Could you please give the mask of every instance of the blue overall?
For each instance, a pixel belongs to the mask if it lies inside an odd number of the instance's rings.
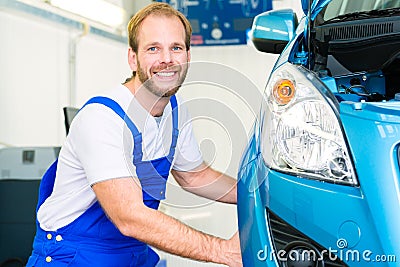
[[[55,231],[43,231],[37,222],[37,232],[33,244],[33,250],[26,267],[37,266],[80,266],[113,267],[138,266],[151,267],[156,265],[159,260],[158,255],[146,244],[133,238],[122,235],[106,215],[97,201],[91,207],[73,222]],[[144,204],[150,208],[157,209],[161,200],[165,198],[166,183],[170,170],[176,147],[178,135],[178,112],[176,98],[172,96],[170,102],[172,109],[172,119],[173,125],[171,146],[168,156],[146,162],[142,160],[142,135],[120,106],[114,100],[104,97],[95,97],[89,100],[84,106],[93,103],[100,103],[110,108],[123,119],[132,133],[134,142],[133,160],[142,188]],[[56,175],[57,159],[45,173],[41,182],[37,210],[52,193]]]

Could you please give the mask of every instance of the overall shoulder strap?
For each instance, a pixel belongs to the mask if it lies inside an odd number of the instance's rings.
[[[134,142],[134,146],[133,155],[134,159],[141,160],[143,155],[142,148],[142,136],[135,125],[125,112],[117,102],[107,97],[98,96],[90,99],[86,102],[82,108],[89,104],[96,103],[102,104],[108,107],[115,112],[118,116],[122,118],[130,130],[132,134]]]
[[[108,107],[114,111],[117,115],[123,119],[132,133],[133,137],[135,138],[140,135],[140,133],[135,125],[132,121],[126,114],[125,112],[117,102],[107,97],[98,96],[90,99],[86,102],[82,108],[89,104],[96,103],[102,104]]]
[[[102,97],[94,97],[88,100],[83,106],[80,110],[89,104],[96,103],[102,104],[108,107],[113,110],[116,114],[124,120],[131,132],[133,136],[135,144],[136,151],[134,151],[134,157],[141,157],[142,155],[141,147],[142,137],[140,133],[137,128],[118,103],[111,99],[106,97]],[[43,176],[40,184],[39,191],[38,202],[36,210],[37,212],[39,208],[50,195],[52,193],[55,181],[57,168],[58,159],[57,158],[47,170]]]
[[[171,106],[172,110],[172,122],[173,126],[172,133],[172,140],[169,155],[171,158],[175,153],[175,149],[177,145],[177,141],[179,134],[179,126],[178,121],[179,123],[178,116],[178,107],[176,97],[174,94],[170,99]]]
[[[94,97],[88,100],[82,108],[89,104],[96,103],[102,104],[110,108],[122,118],[125,122],[132,133],[134,140],[135,145],[134,154],[134,158],[141,160],[142,156],[142,136],[135,125],[120,106],[117,102],[107,97],[97,96],[99,97]],[[178,113],[178,107],[176,97],[174,94],[170,99],[171,106],[172,110],[172,121],[173,125],[172,136],[172,141],[169,155],[174,155],[178,137],[179,136]]]
[[[172,111],[173,129],[179,130],[178,123],[178,107],[176,97],[174,94],[170,99],[170,100]]]

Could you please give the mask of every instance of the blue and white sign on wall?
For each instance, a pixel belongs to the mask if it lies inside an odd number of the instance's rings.
[[[268,10],[272,10],[272,0],[156,0],[159,2],[166,2],[181,12],[187,17],[191,24],[193,29],[192,41],[192,45],[234,45],[247,43],[247,32],[251,27],[254,16]]]

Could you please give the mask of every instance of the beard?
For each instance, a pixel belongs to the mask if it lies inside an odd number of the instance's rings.
[[[166,86],[159,85],[156,80],[149,77],[145,70],[141,67],[139,62],[137,62],[138,69],[137,70],[136,75],[138,75],[139,81],[143,84],[145,88],[155,95],[159,97],[169,97],[177,93],[179,89],[183,83],[186,77],[188,69],[188,64],[176,65],[171,68],[171,69],[178,72],[179,76],[177,80],[174,84],[170,84]],[[168,68],[166,67],[164,68],[160,68],[159,72]]]

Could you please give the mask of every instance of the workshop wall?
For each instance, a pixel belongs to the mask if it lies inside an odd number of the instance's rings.
[[[126,44],[104,38],[90,34],[79,39],[80,31],[23,13],[13,12],[9,10],[0,10],[0,30],[1,42],[0,56],[1,60],[0,71],[0,128],[0,143],[14,146],[44,146],[61,145],[65,137],[62,107],[70,105],[79,107],[89,95],[106,89],[124,80],[130,72],[126,62]],[[74,42],[76,43],[76,57],[72,59],[70,50]],[[76,68],[76,79],[71,80],[71,67]]]
[[[127,63],[127,44],[65,26],[29,15],[0,8],[0,60],[0,146],[59,146],[65,141],[64,121],[62,110],[64,106],[80,107],[89,97],[123,82],[131,73]],[[196,135],[206,160],[214,167],[235,177],[241,154],[247,141],[247,135],[257,114],[262,92],[277,55],[261,54],[251,44],[238,46],[192,47],[192,65],[188,77],[192,82],[182,88],[179,93],[187,102],[189,110],[194,117],[193,123]],[[211,203],[199,198],[190,197],[172,181],[168,185],[168,200],[160,207],[163,211],[174,216],[196,228],[219,236],[228,237],[234,233],[237,227],[235,206]],[[183,259],[166,256],[170,262],[175,261],[170,266],[190,266]],[[142,6],[146,4],[146,0],[136,2]],[[191,266],[207,265],[193,262]]]
[[[127,44],[90,34],[79,37],[82,33],[76,29],[71,28],[23,14],[0,10],[0,32],[2,39],[0,54],[1,59],[0,72],[0,87],[1,91],[0,106],[0,112],[8,116],[0,116],[0,142],[14,146],[44,145],[61,145],[65,137],[62,111],[62,107],[69,105],[80,107],[89,96],[102,91],[121,82],[131,74],[126,59]],[[259,53],[252,46],[229,46],[225,47],[192,47],[192,61],[208,61],[226,65],[249,77],[261,90],[264,86],[268,71],[272,66],[274,56]],[[76,44],[75,57],[71,54],[71,47]]]

